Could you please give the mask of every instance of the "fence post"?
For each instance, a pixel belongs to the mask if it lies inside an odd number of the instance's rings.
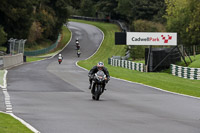
[[[108,64],[110,65],[111,64],[110,61],[112,59],[108,58]]]

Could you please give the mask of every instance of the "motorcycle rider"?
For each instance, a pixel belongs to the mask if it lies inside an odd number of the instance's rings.
[[[77,37],[75,41],[76,45],[79,44],[79,39]]]
[[[92,81],[95,73],[96,73],[100,70],[101,70],[105,73],[106,77],[105,81],[106,79],[106,83],[110,80],[110,76],[108,71],[106,67],[104,67],[104,63],[102,62],[98,62],[96,66],[95,66],[90,70],[88,74],[90,85],[89,84],[89,89],[91,89]]]
[[[59,59],[63,60],[63,58],[61,54],[58,55],[58,61]]]
[[[77,50],[80,49],[79,39],[77,38],[75,42],[76,44]]]

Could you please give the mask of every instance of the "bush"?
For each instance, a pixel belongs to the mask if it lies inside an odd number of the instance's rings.
[[[135,20],[137,21],[133,21],[130,27],[131,29],[131,31],[140,32],[165,32],[166,30],[164,26],[165,25],[163,25],[159,23],[154,22],[145,20]]]
[[[39,22],[33,22],[33,23],[31,27],[29,32],[30,32],[28,37],[28,41],[29,43],[33,43],[38,40],[41,39],[42,39],[42,34],[43,30],[41,26],[41,23]]]
[[[131,46],[130,53],[131,58],[134,60],[144,59],[145,55],[145,50],[146,46]]]

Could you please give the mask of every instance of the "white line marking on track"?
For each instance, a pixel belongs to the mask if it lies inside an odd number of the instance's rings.
[[[23,120],[20,118],[14,115],[12,109],[12,105],[10,99],[9,92],[8,94],[7,87],[6,76],[8,72],[9,71],[5,70],[4,78],[3,79],[4,83],[3,87],[1,84],[0,87],[1,87],[5,97],[6,113],[7,114],[11,115],[13,117],[18,120],[24,125],[34,132],[35,133],[40,133],[40,132],[28,123]],[[71,41],[72,37],[72,33],[70,29],[69,29],[71,33],[71,37],[69,41],[65,46],[66,47],[62,47],[64,48],[58,52],[54,55],[48,58],[37,61],[34,62],[37,62],[42,61],[48,59],[50,59],[54,57],[58,54],[65,48],[66,48]],[[19,65],[15,65],[17,66],[21,65],[20,63]],[[5,113],[5,112],[0,111],[0,112]],[[32,63],[31,61],[30,63]]]
[[[4,85],[2,86],[0,86],[2,89],[5,99],[6,112],[4,112],[0,111],[0,112],[11,115],[13,117],[19,121],[28,128],[35,133],[41,133],[33,127],[31,125],[20,118],[14,115],[12,109],[13,109],[12,106],[10,99],[10,96],[7,90],[7,86],[6,77],[8,72],[6,69],[4,75],[3,81],[4,79]]]

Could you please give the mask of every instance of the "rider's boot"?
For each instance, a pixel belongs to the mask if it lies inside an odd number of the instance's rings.
[[[90,84],[89,87],[89,89],[91,89],[91,85],[93,84]]]
[[[90,85],[89,84],[89,89],[91,89],[92,83],[92,79],[90,77],[89,81]]]
[[[105,86],[106,86],[104,83],[103,88],[105,90],[106,90]]]

